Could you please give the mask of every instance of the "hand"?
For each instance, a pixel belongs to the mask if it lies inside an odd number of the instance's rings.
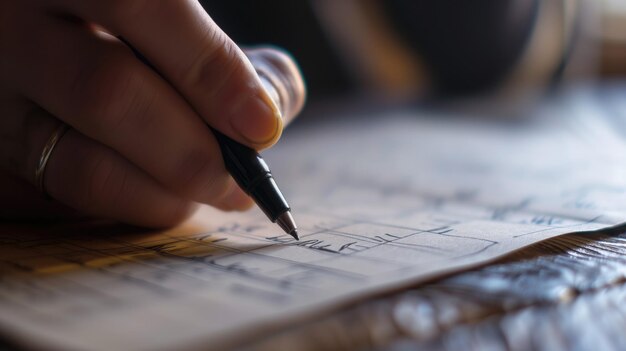
[[[298,70],[288,55],[272,49],[257,50],[254,54],[271,62],[281,71],[282,81],[294,93],[291,108],[283,116],[262,85],[247,57],[210,18],[195,0],[80,0],[19,1],[0,0],[0,216],[7,218],[54,217],[78,212],[144,226],[170,226],[186,218],[199,202],[225,210],[243,210],[253,203],[237,186],[225,170],[219,148],[207,124],[236,140],[256,149],[268,148],[279,139],[284,125],[302,108],[304,89]],[[44,189],[53,200],[46,199],[35,187],[35,171],[45,144],[61,122],[71,127],[57,143],[45,168]],[[141,63],[117,36],[123,37],[149,60],[159,74]]]

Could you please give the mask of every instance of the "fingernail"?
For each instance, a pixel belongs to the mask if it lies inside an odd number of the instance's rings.
[[[233,128],[244,138],[250,142],[262,146],[270,145],[277,141],[282,132],[282,117],[280,111],[276,105],[264,90],[258,89],[258,93],[249,95],[245,97],[237,103],[231,106],[230,117],[230,122]]]

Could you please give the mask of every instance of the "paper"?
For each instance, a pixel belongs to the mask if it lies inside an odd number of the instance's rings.
[[[529,244],[560,234],[615,225],[625,220],[626,150],[620,138],[610,130],[605,120],[584,110],[584,95],[557,107],[546,106],[531,119],[515,121],[486,121],[405,111],[364,118],[350,118],[306,124],[289,132],[277,148],[266,154],[278,182],[291,203],[302,241],[296,242],[256,211],[244,214],[225,214],[205,209],[184,226],[169,231],[153,233],[83,228],[52,233],[46,228],[3,227],[0,233],[0,331],[6,336],[26,345],[60,349],[109,350],[202,349],[238,346],[291,324],[355,300],[491,260]]]

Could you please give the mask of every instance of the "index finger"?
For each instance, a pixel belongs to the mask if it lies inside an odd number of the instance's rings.
[[[135,0],[85,0],[81,1],[55,0],[51,2],[65,11],[85,20],[94,22],[123,37],[145,56],[211,126],[234,139],[257,149],[269,146],[277,141],[282,131],[283,123],[279,109],[268,95],[249,61],[240,49],[217,25],[195,0],[165,0],[157,1]]]

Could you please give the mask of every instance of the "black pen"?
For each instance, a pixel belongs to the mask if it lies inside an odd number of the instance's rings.
[[[226,168],[238,185],[248,194],[271,221],[278,224],[286,233],[299,240],[296,224],[291,214],[291,210],[288,204],[273,178],[268,166],[261,156],[254,150],[230,138],[209,126],[218,141]],[[158,73],[154,66],[139,52],[122,37],[117,37],[127,45],[142,62]]]
[[[211,128],[220,146],[223,158],[226,168],[237,183],[246,193],[252,197],[259,207],[271,221],[276,223],[287,233],[299,240],[296,224],[291,213],[290,208],[273,178],[268,166],[261,156],[254,150],[231,139],[215,129]]]

